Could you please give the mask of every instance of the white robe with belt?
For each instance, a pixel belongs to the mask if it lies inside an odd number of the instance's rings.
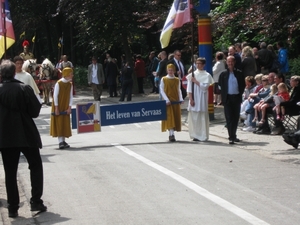
[[[187,75],[187,82],[188,80],[187,89],[187,93],[192,93],[192,85],[194,85],[194,99],[195,105],[191,107],[190,100],[187,109],[189,112],[188,116],[189,132],[191,139],[197,139],[201,141],[207,141],[209,137],[209,125],[208,102],[208,90],[209,86],[213,84],[214,80],[210,74],[204,70],[196,70],[193,75],[200,84],[199,86],[191,81],[192,77],[192,74]]]

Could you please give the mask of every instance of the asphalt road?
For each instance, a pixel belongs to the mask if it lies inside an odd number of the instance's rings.
[[[243,145],[228,145],[227,140],[219,135],[212,134],[208,142],[200,143],[192,142],[189,138],[187,126],[183,126],[183,131],[175,134],[177,141],[173,143],[168,142],[168,133],[160,133],[160,121],[144,123],[102,127],[102,131],[97,133],[77,134],[74,129],[72,137],[68,141],[72,148],[65,150],[58,150],[58,140],[49,136],[49,109],[45,107],[36,122],[40,131],[44,146],[41,152],[44,164],[45,187],[43,199],[48,208],[47,212],[33,216],[29,210],[30,188],[28,165],[25,158],[21,155],[18,175],[21,203],[18,219],[8,219],[5,201],[6,197],[3,170],[0,170],[0,211],[3,224],[23,225],[28,224],[41,224],[48,225],[53,224],[88,225],[92,224],[107,225],[147,225],[190,225],[199,224],[203,225],[284,224],[299,224],[300,218],[300,194],[299,190],[300,176],[299,164],[280,160],[265,154],[261,154],[254,150],[253,146]],[[252,137],[240,134],[245,143],[250,143]],[[220,135],[225,130],[219,130]]]

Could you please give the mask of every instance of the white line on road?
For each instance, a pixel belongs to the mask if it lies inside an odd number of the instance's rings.
[[[245,220],[251,224],[260,225],[269,225],[268,223],[260,219],[238,207],[229,202],[210,192],[194,183],[183,177],[159,165],[136,153],[125,147],[118,144],[111,144],[113,145],[124,152],[125,153],[139,160],[149,166],[161,172],[179,182],[202,196],[215,203],[227,210],[233,213],[239,217]]]
[[[138,123],[134,123],[135,126],[139,128],[141,128],[141,127]]]

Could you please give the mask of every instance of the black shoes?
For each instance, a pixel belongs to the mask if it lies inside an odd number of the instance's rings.
[[[31,211],[36,211],[43,212],[47,211],[47,207],[42,203],[41,202],[39,203],[35,203],[31,202],[30,205],[31,203]]]
[[[259,134],[270,134],[271,132],[269,127],[265,128],[263,128],[255,131],[252,133]]]
[[[61,142],[59,144],[59,149],[64,149],[65,147],[64,148],[64,144],[65,143]]]
[[[174,135],[170,135],[172,136],[169,136],[169,141],[171,142],[175,142],[176,140]]]
[[[59,149],[69,148],[71,146],[64,141],[62,142],[60,142],[59,145]]]
[[[230,139],[229,140],[229,144],[234,144],[236,142],[240,142],[240,139],[236,138],[234,140]]]
[[[69,148],[71,146],[69,144],[64,141],[63,144],[64,142],[64,148]]]

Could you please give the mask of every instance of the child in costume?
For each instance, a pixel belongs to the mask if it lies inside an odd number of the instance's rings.
[[[70,117],[73,98],[72,77],[73,79],[73,68],[67,67],[62,70],[62,78],[55,84],[52,104],[50,130],[50,135],[53,137],[58,137],[59,149],[69,148],[71,146],[65,142],[65,138],[72,136],[71,129]]]
[[[182,95],[180,87],[181,86],[179,78],[175,77],[174,73],[175,73],[176,70],[174,65],[172,64],[168,64],[167,67],[167,72],[168,74],[166,76],[162,77],[160,84],[160,92],[162,97],[166,102],[167,119],[162,121],[162,125],[161,128],[162,132],[169,131],[169,141],[174,142],[176,141],[174,134],[174,131],[181,131],[181,109],[180,105],[183,101]]]

